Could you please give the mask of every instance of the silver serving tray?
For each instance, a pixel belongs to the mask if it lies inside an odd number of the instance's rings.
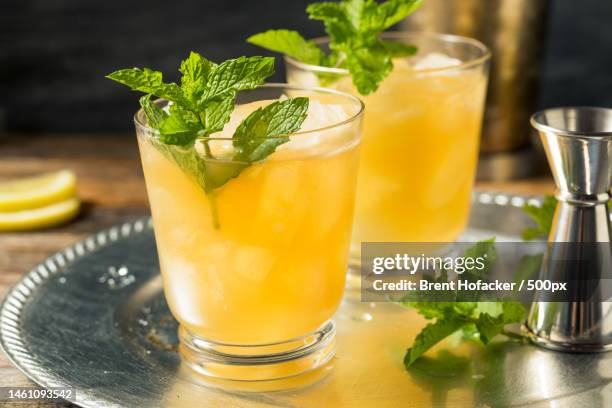
[[[437,359],[431,359],[409,372],[404,371],[401,360],[405,350],[425,322],[415,312],[390,303],[361,303],[358,298],[347,296],[336,316],[338,349],[333,370],[324,380],[302,390],[262,393],[237,393],[206,386],[190,376],[184,369],[176,352],[176,323],[168,310],[162,293],[151,221],[147,219],[115,227],[86,239],[49,258],[31,271],[9,292],[0,310],[0,338],[2,347],[13,363],[35,382],[43,386],[77,388],[75,403],[85,407],[368,407],[440,406],[461,407],[484,406],[600,407],[612,406],[612,354],[565,354],[501,340],[487,347],[449,341]],[[470,223],[464,238],[471,241],[496,235],[498,240],[516,241],[528,221],[520,208],[529,198],[491,193],[476,193]]]

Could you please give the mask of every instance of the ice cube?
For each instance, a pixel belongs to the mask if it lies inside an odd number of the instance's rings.
[[[348,115],[341,105],[333,104],[324,104],[317,100],[311,98],[308,110],[308,115],[301,127],[300,131],[307,131],[314,130],[333,125],[347,119]]]
[[[413,69],[418,70],[424,70],[445,68],[459,65],[463,62],[461,60],[454,58],[442,53],[430,53],[420,58],[416,58],[415,62],[413,65]]]
[[[346,120],[349,116],[341,105],[333,104],[325,104],[311,97],[310,101],[307,116],[300,129],[301,132],[307,132],[335,125]],[[311,148],[320,144],[323,138],[333,137],[334,130],[331,129],[324,132],[314,132],[302,135],[298,135],[291,138],[290,142],[282,145],[277,148],[278,151],[289,150],[301,150]]]
[[[302,222],[308,206],[303,185],[304,163],[297,161],[279,161],[270,166],[266,166],[260,175],[260,188],[257,202],[252,204],[253,213],[252,226],[252,232],[259,242],[269,246],[277,247],[286,245],[292,241]]]
[[[274,265],[276,258],[273,252],[265,248],[245,244],[237,246],[228,259],[230,263],[230,269],[233,273],[237,273],[251,283],[259,283],[264,280]]]

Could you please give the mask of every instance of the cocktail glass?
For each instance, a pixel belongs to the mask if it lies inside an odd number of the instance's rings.
[[[427,33],[395,32],[383,34],[384,38],[418,46],[418,53],[413,57],[394,60],[395,69],[382,83],[377,91],[363,98],[367,109],[364,119],[364,133],[359,170],[357,197],[351,254],[354,262],[359,264],[360,242],[452,242],[460,235],[467,223],[476,168],[488,73],[490,54],[486,47],[476,40],[457,36]],[[358,95],[345,69],[307,65],[286,56],[287,78],[288,83],[304,86],[323,86]],[[326,39],[317,39],[318,43],[324,47],[328,44]]]
[[[222,158],[233,148],[229,133],[214,136],[207,144],[213,157],[189,162],[188,157],[202,153],[201,143],[191,150],[176,146],[160,145],[158,132],[148,126],[143,112],[139,111],[135,117],[139,147],[152,214],[165,295],[171,311],[179,323],[180,355],[187,366],[210,379],[242,383],[265,383],[274,388],[275,381],[294,377],[326,365],[334,355],[334,324],[331,319],[342,298],[348,259],[356,184],[363,104],[354,96],[331,90],[311,89],[281,84],[272,84],[238,94],[237,107],[226,129],[234,127],[255,108],[285,97],[305,96],[310,98],[309,114],[300,132],[288,135],[289,140],[262,162],[244,163]],[[211,192],[197,182],[188,170],[203,171],[218,177],[238,167],[242,169],[239,174]],[[180,167],[172,158],[186,161]],[[164,107],[168,102],[161,100],[157,104]]]

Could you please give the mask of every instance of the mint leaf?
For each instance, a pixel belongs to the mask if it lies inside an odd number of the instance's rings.
[[[337,50],[347,47],[343,45],[350,42],[352,38],[358,37],[358,33],[352,24],[342,3],[323,2],[310,4],[306,9],[310,19],[323,21],[326,31],[330,39],[330,49]]]
[[[381,4],[368,13],[364,18],[369,22],[368,29],[375,31],[382,31],[396,24],[415,11],[422,5],[423,0],[390,0]]]
[[[479,271],[475,268],[468,269],[468,272],[472,274],[477,278],[483,277],[490,269],[497,259],[497,252],[495,248],[495,237],[490,238],[490,239],[478,241],[475,245],[463,252],[463,257],[476,258],[484,258],[484,268]]]
[[[192,112],[183,108],[179,105],[174,104],[169,107],[169,114],[159,125],[158,129],[160,133],[160,142],[171,145],[192,146],[197,136],[197,132],[204,130],[197,116]]]
[[[399,57],[407,57],[416,54],[417,50],[415,46],[395,41],[389,40],[380,40],[380,44],[385,48],[387,52],[392,58]]]
[[[464,320],[457,317],[450,316],[438,320],[434,323],[429,323],[416,337],[412,346],[407,351],[404,358],[404,364],[407,369],[420,357],[426,352],[438,343],[455,332],[459,330],[468,323]]]
[[[376,3],[370,1],[362,0],[347,0],[340,6],[345,8],[344,10],[349,21],[356,31],[365,31],[366,26],[368,21],[363,19],[365,14],[372,14],[377,7]]]
[[[481,313],[476,323],[476,327],[479,333],[479,338],[484,344],[488,344],[494,337],[500,333],[503,328],[504,324],[503,320],[498,317],[497,318],[485,313]]]
[[[538,226],[528,228],[523,231],[523,239],[527,241],[545,237],[549,234],[552,224],[557,204],[557,199],[551,195],[546,195],[543,200],[540,206],[537,205],[527,204],[523,207],[524,212],[528,214],[536,224]]]
[[[481,340],[485,345],[497,335],[503,332],[504,326],[508,324],[521,323],[525,318],[527,312],[524,306],[519,302],[490,302],[494,304],[501,304],[501,311],[496,316],[488,313],[481,313],[475,323],[480,335]]]
[[[401,302],[404,306],[408,306],[413,308],[417,310],[417,312],[427,319],[439,319],[444,317],[448,313],[448,309],[453,307],[451,302]]]
[[[193,181],[203,189],[206,189],[206,162],[203,157],[199,154],[195,148],[191,147],[186,147],[175,145],[168,145],[159,140],[152,138],[147,140],[151,144],[170,161],[174,163]]]
[[[276,52],[279,52],[304,63],[316,65],[320,64],[325,56],[323,52],[313,41],[309,41],[305,39],[296,31],[280,29],[281,30],[269,30],[265,32],[253,35],[247,39],[247,42]]]
[[[370,46],[357,49],[347,55],[347,66],[352,76],[353,83],[361,95],[367,95],[377,90],[378,86],[388,75],[392,71],[393,67],[390,56],[384,47],[372,45]]]
[[[154,71],[147,68],[142,69],[136,68],[117,70],[106,77],[129,87],[134,90],[143,92],[181,104],[185,104],[186,100],[179,86],[174,83],[164,83],[162,73],[158,71]]]
[[[527,311],[523,305],[519,302],[503,302],[503,320],[505,324],[518,323],[522,322],[526,315]]]
[[[441,378],[455,377],[467,373],[471,366],[471,359],[467,357],[454,354],[447,350],[441,350],[433,357],[423,356],[416,360],[411,367],[411,372],[418,372],[426,375],[428,379],[435,377],[443,377]]]
[[[198,103],[205,86],[207,77],[211,69],[216,65],[199,54],[192,51],[187,59],[181,62],[180,72],[184,75],[181,78],[181,88],[186,98],[190,100],[193,106]]]
[[[163,76],[161,72],[151,70],[147,68],[142,69],[136,68],[124,69],[116,71],[106,76],[108,78],[132,88],[132,89],[148,93],[154,93],[155,90],[163,86]]]
[[[550,232],[552,226],[557,204],[557,199],[552,195],[545,195],[541,205],[525,204],[523,207],[523,211],[536,223],[536,227],[529,227],[524,230],[522,236],[523,240],[528,241],[540,238],[546,238]],[[612,209],[612,199],[608,203],[608,207]]]
[[[473,315],[475,310],[477,310],[478,306],[481,303],[475,302],[453,302],[452,313],[464,317],[469,317]]]
[[[151,101],[151,94],[147,94],[140,98],[139,102],[144,112],[148,122],[151,127],[155,128],[159,128],[164,119],[168,116],[160,107]]]
[[[238,177],[242,171],[249,167],[250,163],[237,162],[233,161],[208,160],[206,164],[206,171],[204,174],[204,180],[205,190],[209,193],[222,186],[232,179]]]
[[[236,92],[230,91],[209,101],[200,114],[200,119],[206,129],[205,134],[208,135],[223,130],[225,124],[229,121],[235,104]]]
[[[240,161],[253,162],[262,160],[274,151],[276,147],[288,141],[287,135],[298,130],[306,117],[309,103],[308,98],[299,97],[276,102],[252,112],[238,127],[233,137],[233,144],[236,148],[237,152],[235,159]]]
[[[214,67],[210,70],[205,88],[200,102],[207,102],[227,92],[253,89],[262,84],[266,78],[273,74],[274,70],[274,58],[257,56],[253,57],[241,57],[226,61]]]
[[[477,302],[477,306],[473,310],[472,316],[478,316],[483,313],[491,316],[492,317],[497,317],[503,313],[503,302]]]
[[[319,2],[308,5],[306,10],[310,19],[320,20],[326,23],[331,22],[336,23],[350,27],[351,22],[343,6],[343,2]]]

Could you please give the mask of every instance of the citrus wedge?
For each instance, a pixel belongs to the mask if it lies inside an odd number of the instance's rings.
[[[38,208],[7,212],[0,212],[0,231],[21,231],[37,229],[55,226],[70,220],[76,216],[79,210],[80,202],[77,198],[69,198],[69,199],[42,207]]]
[[[20,211],[42,207],[55,203],[68,200],[76,195],[76,178],[73,172],[66,170],[50,173],[34,177],[0,183],[0,212],[9,212]]]

